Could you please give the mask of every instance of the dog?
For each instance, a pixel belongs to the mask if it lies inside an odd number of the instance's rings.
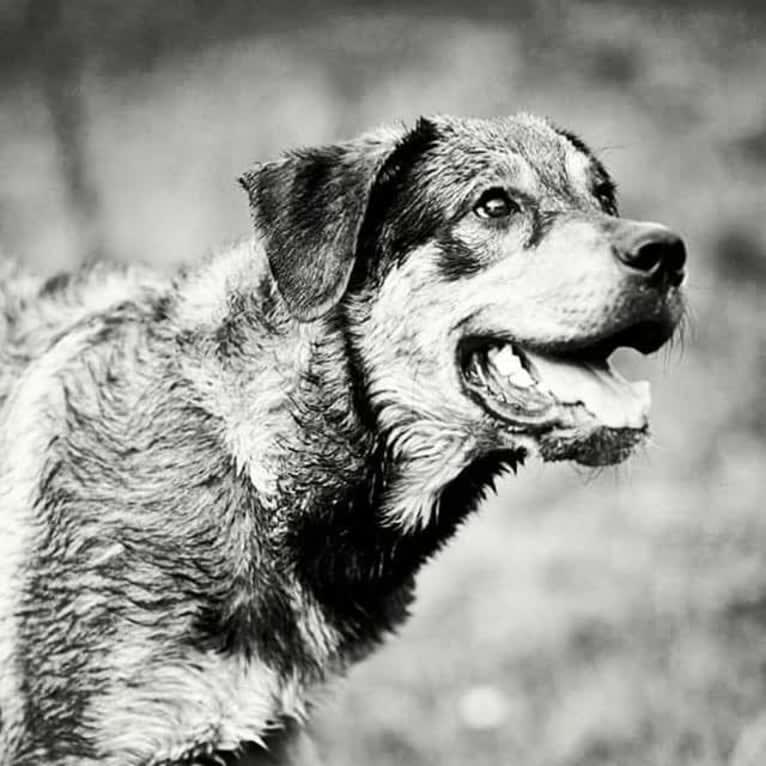
[[[673,336],[684,313],[685,247],[680,237],[662,225],[619,218],[613,181],[590,149],[576,136],[539,117],[521,115],[495,119],[421,118],[411,127],[384,128],[336,145],[292,151],[241,176],[253,216],[254,235],[167,281],[146,271],[97,266],[44,281],[4,266],[0,436],[0,694],[2,763],[11,766],[178,766],[266,758],[270,747],[287,753],[324,685],[372,650],[407,617],[417,570],[455,533],[501,472],[519,467],[528,455],[598,467],[623,461],[648,434],[649,385],[625,381],[606,361],[618,346],[652,353]]]

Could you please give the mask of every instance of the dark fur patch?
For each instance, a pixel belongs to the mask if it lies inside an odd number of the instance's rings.
[[[353,486],[339,497],[334,494],[318,504],[318,512],[293,521],[287,540],[303,586],[313,594],[323,606],[327,617],[347,642],[346,651],[354,653],[365,652],[404,619],[413,596],[414,576],[421,566],[441,548],[475,507],[498,475],[521,462],[521,454],[510,452],[496,453],[478,458],[443,490],[438,514],[433,514],[425,527],[407,535],[385,523],[377,514],[385,496],[386,488],[395,482],[398,465],[378,449],[371,454],[365,471]]]
[[[61,272],[49,277],[43,284],[39,292],[40,297],[46,297],[55,294],[64,290],[71,284],[74,278],[73,274],[66,272]]]
[[[166,295],[162,295],[155,300],[153,304],[153,312],[152,317],[155,322],[164,322],[169,318],[170,310],[172,303],[170,296]]]
[[[351,287],[363,284],[374,285],[381,283],[389,270],[416,248],[426,242],[446,223],[442,206],[422,192],[421,168],[428,162],[428,153],[442,138],[434,122],[420,118],[413,130],[406,135],[386,161],[371,192],[367,213],[359,235],[360,258],[352,277]]]
[[[447,282],[451,282],[470,277],[480,272],[486,267],[486,263],[476,251],[453,236],[445,236],[436,240],[439,250],[437,265],[440,274]]]
[[[540,446],[543,459],[547,461],[574,460],[580,464],[595,467],[614,464],[626,458],[645,437],[645,430],[604,428],[596,431],[586,439],[563,438],[558,436],[546,437],[541,440]]]
[[[294,742],[303,735],[299,723],[289,718],[283,718],[274,728],[264,734],[262,745],[252,742],[242,743],[237,752],[217,750],[213,751],[206,747],[200,747],[189,752],[182,758],[153,763],[153,766],[237,766],[245,763],[249,766],[285,766],[304,762],[295,753]]]
[[[533,215],[532,231],[527,242],[527,247],[534,247],[541,243],[545,236],[549,233],[555,222],[558,216],[558,212],[548,211],[539,211],[535,209]]]
[[[190,643],[197,648],[214,651],[227,656],[240,655],[249,660],[256,656],[284,675],[296,670],[303,675],[318,675],[320,670],[302,639],[298,626],[299,617],[294,612],[288,596],[292,583],[277,570],[282,561],[282,555],[264,556],[261,561],[262,571],[252,571],[227,584],[217,597],[209,598],[202,603],[194,620]]]

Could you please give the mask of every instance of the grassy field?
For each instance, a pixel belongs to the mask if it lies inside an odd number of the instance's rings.
[[[402,633],[330,693],[313,726],[328,765],[352,765],[684,766],[755,766],[766,763],[766,172],[766,24],[761,17],[732,9],[667,8],[573,3],[544,3],[491,17],[397,6],[377,14],[345,11],[284,19],[282,24],[160,52],[137,68],[109,66],[101,53],[86,56],[75,75],[81,113],[78,158],[89,205],[73,189],[43,86],[30,76],[7,77],[0,92],[0,243],[41,270],[72,266],[94,248],[122,260],[143,260],[164,268],[196,258],[212,245],[247,232],[248,208],[233,179],[253,160],[273,157],[282,147],[334,140],[373,125],[435,112],[487,115],[523,110],[543,113],[579,133],[597,149],[620,183],[623,212],[633,217],[657,219],[676,227],[687,239],[692,264],[688,290],[692,319],[683,343],[649,360],[621,352],[625,372],[652,380],[655,399],[653,442],[628,465],[594,475],[565,466],[531,465],[507,483],[423,575],[415,614]]]

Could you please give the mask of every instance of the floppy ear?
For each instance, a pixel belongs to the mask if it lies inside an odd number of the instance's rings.
[[[406,141],[407,136],[423,128],[426,122],[422,119],[408,135],[404,130],[380,132],[347,143],[293,152],[278,161],[257,166],[238,179],[248,194],[255,227],[263,240],[270,267],[280,292],[293,316],[300,321],[309,321],[323,315],[341,299],[347,287],[356,258],[359,234],[366,215],[373,186],[387,162]]]

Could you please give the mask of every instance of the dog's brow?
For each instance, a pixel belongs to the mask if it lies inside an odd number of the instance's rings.
[[[521,190],[534,190],[538,182],[537,175],[530,163],[521,156],[516,155],[513,165],[514,185]]]

